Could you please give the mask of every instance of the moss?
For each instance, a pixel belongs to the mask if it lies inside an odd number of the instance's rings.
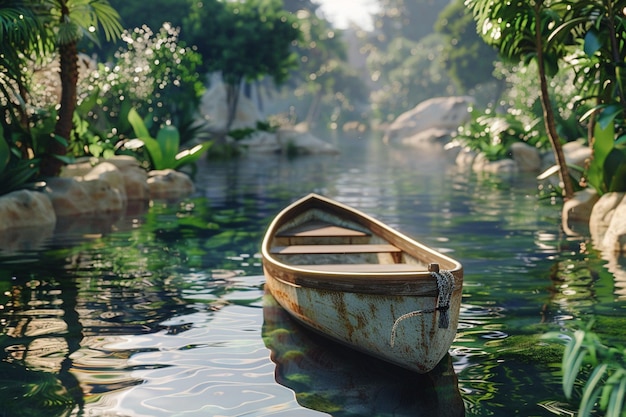
[[[552,342],[544,340],[538,335],[515,335],[495,341],[489,342],[486,345],[499,347],[498,356],[503,359],[508,359],[530,364],[552,364],[561,362],[564,350],[564,346],[557,342]]]
[[[298,393],[296,396],[298,403],[304,407],[319,411],[329,413],[333,413],[341,411],[343,409],[339,405],[334,403],[328,399],[324,397],[317,394],[305,393]]]

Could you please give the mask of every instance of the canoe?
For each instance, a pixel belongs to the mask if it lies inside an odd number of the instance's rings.
[[[329,338],[370,355],[419,373],[430,372],[446,354],[455,338],[462,295],[463,271],[461,264],[451,258],[417,242],[380,221],[344,204],[316,194],[310,194],[286,207],[273,220],[266,231],[261,248],[266,288],[283,308],[299,322]]]

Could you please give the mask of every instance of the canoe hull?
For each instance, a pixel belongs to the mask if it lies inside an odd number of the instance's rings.
[[[265,268],[266,286],[276,300],[287,312],[304,325],[336,341],[373,356],[420,373],[426,373],[433,369],[446,354],[455,337],[461,300],[461,290],[455,290],[451,298],[449,310],[450,324],[447,329],[438,328],[438,313],[428,313],[408,318],[399,323],[396,329],[393,346],[391,346],[391,331],[396,320],[404,314],[419,310],[433,309],[436,305],[436,297],[412,297],[397,295],[377,295],[309,288],[300,286],[275,278],[270,268]]]
[[[301,323],[329,338],[373,356],[420,373],[426,373],[433,369],[446,354],[455,337],[462,295],[463,271],[460,263],[411,239],[370,216],[332,200],[313,194],[298,200],[278,214],[268,228],[262,246],[263,267],[266,278],[266,288],[286,311]]]

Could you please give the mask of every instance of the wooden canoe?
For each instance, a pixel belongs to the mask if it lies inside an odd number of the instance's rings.
[[[306,326],[334,340],[373,356],[420,373],[430,372],[446,354],[455,337],[462,294],[463,271],[460,263],[413,240],[372,217],[345,205],[316,194],[311,194],[288,206],[278,214],[269,226],[262,243],[263,266],[266,279],[266,288],[287,312]]]

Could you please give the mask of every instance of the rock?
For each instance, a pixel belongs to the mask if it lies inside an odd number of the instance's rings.
[[[105,161],[100,163],[82,177],[82,181],[87,181],[100,180],[106,183],[113,188],[119,191],[122,199],[126,201],[127,196],[124,177],[120,170],[113,164]]]
[[[620,204],[616,208],[612,217],[611,221],[602,241],[602,247],[604,251],[609,251],[615,253],[626,253],[626,200],[622,199]]]
[[[592,152],[591,148],[590,148],[581,141],[573,141],[564,144],[562,148],[566,162],[569,164],[576,165],[581,167],[585,166],[587,160],[591,158]],[[553,152],[548,152],[543,156],[542,166],[542,170],[544,170],[554,165],[555,165],[555,158]]]
[[[398,142],[403,145],[418,147],[424,144],[442,143],[451,137],[451,133],[450,129],[441,128],[437,127],[431,127],[433,128],[428,128],[420,132],[414,134],[410,136],[399,139]]]
[[[334,146],[320,139],[300,126],[298,126],[291,128],[282,128],[277,131],[276,134],[278,141],[281,145],[284,153],[288,147],[293,147],[297,154],[335,154],[339,153],[338,149]]]
[[[128,200],[132,202],[135,201],[148,201],[150,197],[150,192],[147,182],[148,174],[146,170],[141,167],[139,163],[134,157],[126,155],[121,155],[105,160],[106,162],[114,165],[121,172],[124,183],[125,193]]]
[[[603,194],[593,208],[589,222],[590,232],[594,243],[598,249],[604,252],[615,253],[626,253],[626,193],[622,192],[618,192]]]
[[[599,197],[594,190],[587,188],[575,193],[574,197],[564,202],[562,210],[562,225],[565,232],[571,236],[583,235],[587,233],[592,211]]]
[[[103,179],[93,179],[86,182],[80,178],[65,178],[59,177],[49,179],[45,190],[49,197],[56,213],[57,217],[72,216],[95,215],[103,213],[108,213],[121,212],[125,207],[125,200],[119,189],[113,187]]]
[[[477,156],[477,153],[473,150],[467,147],[465,147],[459,151],[456,157],[455,162],[458,167],[463,170],[467,170],[472,167]]]
[[[12,252],[20,250],[31,250],[41,247],[46,240],[52,236],[57,220],[51,201],[44,193],[30,190],[19,190],[0,196],[0,247],[3,251]]]
[[[621,205],[625,205],[624,201],[626,193],[606,193],[600,197],[593,207],[589,220],[589,230],[593,241],[599,250],[602,250],[604,245],[604,239],[611,224],[617,208]]]
[[[0,230],[23,227],[44,227],[50,225],[54,226],[56,222],[56,217],[50,200],[44,193],[26,190],[19,190],[0,196]]]
[[[441,137],[441,131],[447,131],[449,135],[456,131],[456,129],[470,119],[469,107],[474,100],[470,97],[460,96],[458,97],[443,97],[433,98],[422,102],[412,109],[399,116],[386,130],[383,140],[387,143],[398,143],[405,139],[419,134],[429,129],[439,129],[437,137]],[[421,138],[424,139],[432,139],[433,135],[428,135]]]
[[[478,173],[485,172],[483,173],[504,174],[508,174],[517,172],[518,170],[517,164],[511,159],[505,159],[493,161],[488,160],[486,156],[482,153],[478,153],[474,159],[472,165],[472,170]]]
[[[516,163],[520,171],[525,172],[539,172],[541,168],[541,162],[542,164],[541,156],[538,149],[525,143],[517,142],[512,144],[510,149],[512,154],[513,159]]]
[[[206,120],[209,124],[211,129],[220,132],[225,132],[228,115],[225,85],[219,77],[212,77],[211,86],[203,95],[199,108],[200,116]],[[237,106],[237,110],[230,129],[233,130],[247,128],[256,128],[258,121],[264,120],[257,106],[248,98],[244,94],[240,94]]]
[[[269,154],[280,153],[282,150],[282,146],[275,133],[260,131],[256,131],[247,137],[236,142],[238,146],[245,148],[249,152],[257,154]]]
[[[147,182],[152,200],[153,199],[170,199],[183,197],[192,193],[195,188],[193,183],[187,174],[170,169],[165,170],[154,170],[149,172]]]

